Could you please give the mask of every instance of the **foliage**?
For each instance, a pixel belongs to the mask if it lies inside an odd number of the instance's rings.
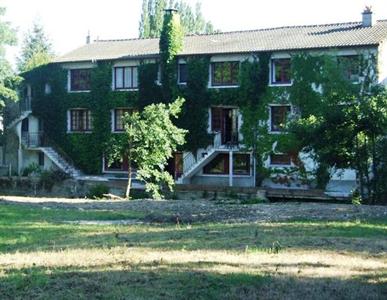
[[[97,184],[90,187],[89,192],[87,196],[87,198],[94,199],[101,199],[105,197],[103,196],[109,193],[109,187],[104,184]]]
[[[25,36],[20,56],[17,60],[17,65],[19,72],[25,72],[30,70],[41,65],[44,65],[50,62],[54,56],[51,44],[45,33],[42,25],[36,21],[35,21],[33,25],[32,30],[28,32]]]
[[[16,31],[11,26],[9,22],[3,21],[4,16],[6,11],[4,7],[0,7],[0,113],[7,104],[14,102],[18,100],[18,96],[16,90],[16,88],[20,82],[20,77],[15,76],[9,63],[5,57],[5,46],[12,46],[16,44]]]
[[[376,65],[373,54],[365,52],[362,56],[360,62],[361,78],[363,78],[359,84],[354,84],[344,77],[342,68],[337,63],[335,56],[329,55],[316,57],[306,54],[295,55],[292,60],[294,84],[291,89],[291,100],[300,109],[299,117],[290,122],[290,130],[300,145],[300,149],[311,154],[318,163],[317,176],[321,188],[329,179],[330,170],[346,168],[352,168],[357,171],[360,182],[360,195],[361,199],[368,198],[371,203],[380,202],[382,185],[378,171],[381,167],[381,161],[377,153],[377,142],[385,136],[387,131],[387,102],[386,91],[374,86],[376,72],[371,68]]]
[[[165,0],[143,0],[141,18],[139,26],[139,34],[140,38],[152,38],[159,37],[161,33],[163,22],[164,10],[168,8],[173,8],[178,10],[181,18],[184,34],[194,34],[213,33],[214,29],[212,24],[204,19],[201,9],[201,4],[198,2],[193,10],[190,5],[183,1]]]
[[[36,163],[32,163],[23,169],[22,176],[27,176],[34,175],[42,173],[40,172],[42,171],[40,166]]]
[[[172,119],[177,118],[185,99],[180,98],[168,105],[162,104],[152,104],[145,107],[143,111],[133,113],[124,117],[126,135],[126,139],[115,152],[116,158],[121,156],[124,151],[128,159],[129,166],[132,162],[136,164],[137,168],[137,179],[144,181],[146,185],[146,191],[151,193],[154,199],[158,199],[162,198],[161,192],[161,185],[165,184],[171,191],[174,183],[172,176],[165,170],[168,159],[172,157],[178,146],[184,144],[184,138],[186,131],[175,126]],[[132,173],[130,166],[129,171],[127,197],[129,197]]]
[[[179,14],[173,11],[168,11],[165,16],[159,43],[160,49],[160,61],[161,83],[163,95],[163,100],[166,104],[172,101],[176,93],[176,89],[177,73],[176,69],[177,61],[176,55],[182,50],[183,44],[183,32],[181,27]]]
[[[34,92],[34,98],[32,104],[33,113],[44,121],[44,131],[49,140],[66,153],[73,159],[75,165],[88,174],[97,174],[101,172],[102,168],[102,157],[109,147],[109,143],[113,137],[117,138],[115,134],[111,133],[110,120],[110,111],[115,108],[120,107],[137,107],[138,96],[138,92],[119,92],[111,90],[111,84],[112,68],[110,63],[106,62],[99,62],[93,69],[92,74],[91,93],[66,93],[67,72],[58,65],[51,64],[39,67],[31,71],[24,74],[24,76],[31,85]],[[67,111],[72,108],[78,108],[80,107],[90,109],[93,117],[93,124],[95,129],[91,134],[73,133],[67,133]],[[44,92],[44,87],[47,82],[51,87],[51,94],[47,95]]]
[[[43,188],[47,190],[47,191],[51,191],[53,186],[57,183],[59,183],[69,178],[69,175],[64,172],[60,170],[56,170],[50,169],[52,170],[42,170],[40,173],[39,177],[39,181]]]
[[[177,123],[180,127],[188,130],[187,141],[184,147],[184,149],[194,153],[201,148],[206,148],[211,142],[211,135],[208,134],[208,117],[209,97],[207,92],[209,60],[208,58],[191,58],[187,60],[188,75],[187,84],[185,87],[181,87],[180,92],[186,100],[185,104],[183,108],[182,114]]]

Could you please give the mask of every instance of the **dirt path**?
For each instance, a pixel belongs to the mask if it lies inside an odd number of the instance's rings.
[[[154,223],[176,222],[177,218],[183,223],[204,222],[238,222],[283,221],[293,219],[324,220],[349,220],[374,218],[387,220],[387,206],[359,206],[343,204],[307,203],[278,203],[246,205],[221,204],[210,201],[202,200],[185,201],[181,200],[167,200],[163,201],[145,200],[120,201],[114,200],[65,199],[59,198],[41,198],[23,197],[3,196],[0,200],[0,205],[20,205],[30,207],[39,207],[51,209],[105,210],[122,211],[129,210],[139,212],[144,215],[143,221]]]

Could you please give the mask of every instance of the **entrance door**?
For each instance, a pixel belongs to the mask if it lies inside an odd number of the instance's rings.
[[[171,175],[175,180],[182,176],[183,172],[183,155],[181,152],[178,152],[174,153],[172,158],[170,160],[169,158],[168,164],[166,167],[166,169]]]
[[[213,132],[220,132],[222,139],[222,144],[237,144],[238,140],[238,127],[237,108],[213,107],[211,109],[211,128]]]
[[[21,129],[22,133],[30,131],[29,130],[29,118],[26,118],[22,120]]]

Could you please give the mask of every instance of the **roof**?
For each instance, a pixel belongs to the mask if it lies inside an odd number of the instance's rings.
[[[378,45],[387,39],[387,20],[381,20],[371,27],[363,27],[361,22],[356,22],[333,24],[301,26],[283,27],[254,30],[221,33],[202,35],[193,35],[185,36],[181,55],[220,54],[244,53],[268,51],[296,50],[307,49],[351,47]],[[55,62],[75,62],[95,60],[110,60],[145,57],[153,57],[159,55],[159,39],[100,40],[85,45],[66,54],[56,59]]]

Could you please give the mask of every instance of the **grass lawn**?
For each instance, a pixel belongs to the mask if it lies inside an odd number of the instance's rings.
[[[387,219],[380,219],[323,221],[304,218],[278,222],[249,222],[234,224],[223,222],[184,224],[84,225],[70,223],[79,220],[141,220],[145,215],[139,211],[123,210],[87,210],[35,207],[0,203],[0,299],[258,299],[371,299],[387,299]]]

